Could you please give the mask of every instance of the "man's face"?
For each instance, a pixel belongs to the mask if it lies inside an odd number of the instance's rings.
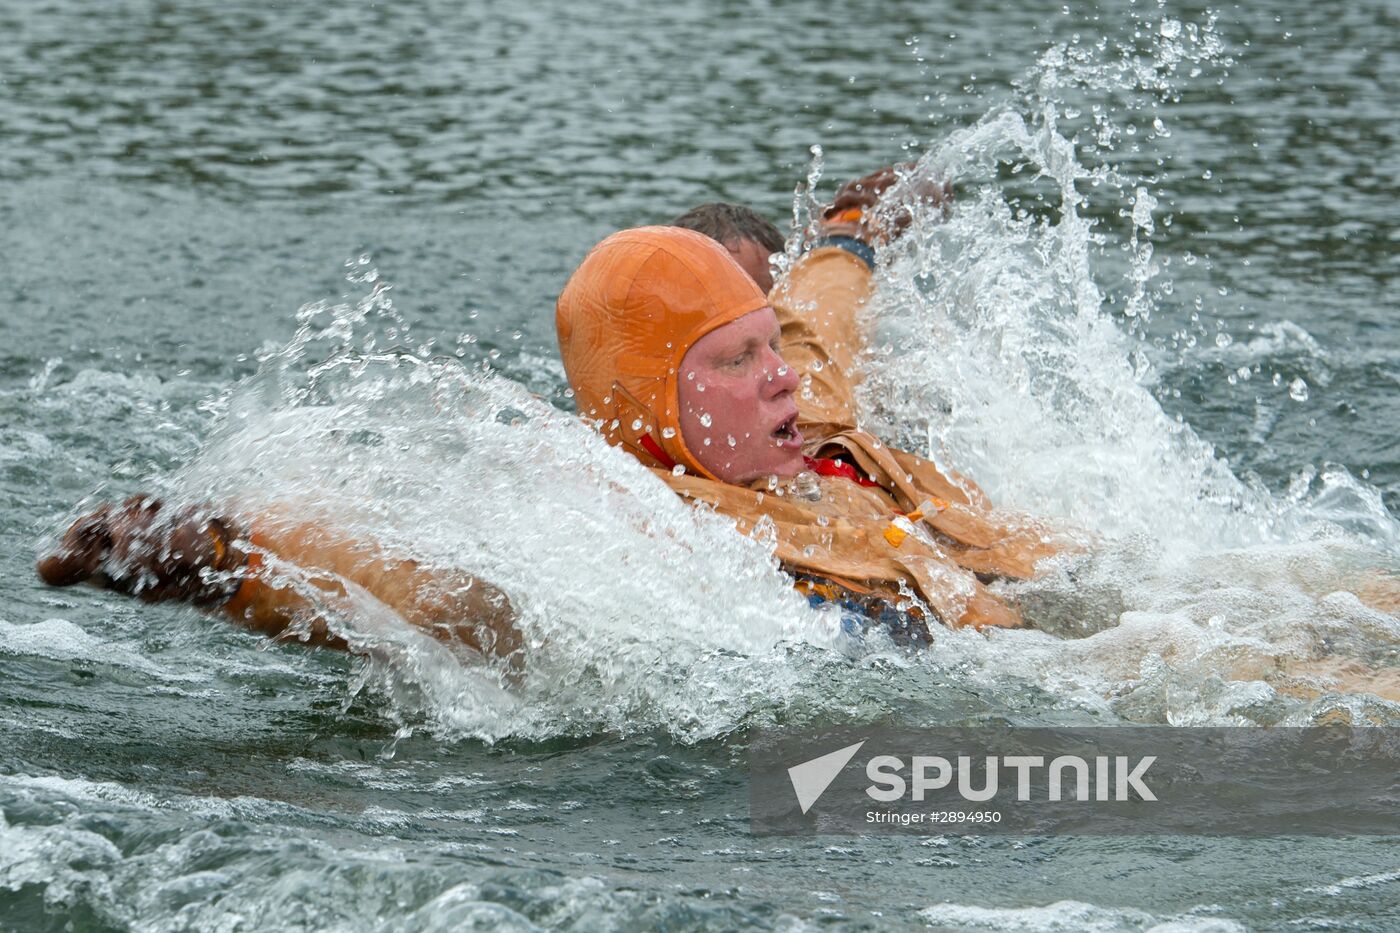
[[[773,278],[769,260],[772,253],[756,241],[748,239],[726,241],[725,246],[731,256],[756,283],[766,296],[773,288]]]
[[[679,386],[680,418],[684,443],[706,469],[725,482],[743,484],[768,475],[791,476],[803,470],[802,437],[796,426],[797,408],[794,398],[799,379],[778,354],[780,329],[773,309],[763,307],[705,335],[688,350],[682,361]]]

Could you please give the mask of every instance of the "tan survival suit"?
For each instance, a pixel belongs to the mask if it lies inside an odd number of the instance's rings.
[[[739,486],[722,482],[702,467],[684,444],[679,418],[678,379],[684,354],[701,336],[770,303],[723,247],[703,235],[673,227],[643,227],[611,235],[592,250],[571,277],[557,301],[556,320],[562,358],[582,416],[591,420],[611,443],[627,449],[679,494],[733,518],[741,532],[773,534],[781,563],[801,580],[816,578],[867,601],[875,599],[901,610],[928,608],[950,626],[1022,625],[1018,613],[984,586],[983,579],[1031,576],[1036,561],[1057,551],[1059,542],[1036,522],[994,511],[980,490],[967,479],[942,473],[931,462],[888,446],[856,426],[854,390],[862,344],[857,314],[870,295],[871,272],[863,258],[836,246],[819,247],[804,255],[774,289],[770,299],[782,326],[781,354],[802,379],[796,398],[811,470],[794,479]]]

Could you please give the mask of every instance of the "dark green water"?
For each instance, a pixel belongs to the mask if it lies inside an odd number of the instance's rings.
[[[1322,541],[1340,541],[1373,566],[1398,562],[1400,331],[1397,325],[1400,23],[1388,2],[1222,7],[1216,55],[1180,67],[1151,109],[1112,66],[1120,47],[1153,51],[1163,18],[1206,24],[1199,5],[886,3],[674,3],[654,8],[550,3],[511,9],[432,1],[376,5],[58,1],[0,5],[0,497],[0,929],[689,929],[774,928],[1173,929],[1393,929],[1400,921],[1400,852],[1393,838],[1296,840],[903,838],[756,839],[747,834],[746,727],[770,722],[1294,724],[1336,719],[1400,725],[1400,706],[1349,688],[1301,701],[1233,680],[1216,644],[1224,631],[1258,654],[1288,654],[1293,634],[1345,644],[1380,667],[1396,663],[1400,623],[1353,600],[1268,578],[1269,567],[1330,568]],[[1024,82],[1043,79],[1045,50],[1075,40],[1090,55],[1061,110],[1108,113],[1121,134],[1109,149],[1078,148],[1084,167],[1108,164],[1157,198],[1151,318],[1130,318],[1125,202],[1084,184],[1102,318],[1151,361],[1142,389],[1301,531],[1251,534],[1180,550],[1125,592],[1121,623],[1085,640],[948,638],[929,658],[882,653],[853,660],[810,643],[727,650],[629,641],[625,626],[740,629],[741,607],[687,582],[633,579],[650,558],[581,493],[553,498],[527,461],[542,509],[510,519],[566,539],[542,564],[574,556],[592,578],[556,574],[553,589],[507,566],[542,617],[581,625],[598,652],[523,687],[519,706],[485,697],[450,673],[403,671],[261,642],[181,607],[140,605],[90,590],[44,591],[31,574],[36,543],[88,495],[117,496],[183,475],[204,490],[222,474],[205,448],[226,406],[218,399],[292,338],[304,302],[357,300],[367,287],[345,280],[346,262],[368,254],[410,328],[376,319],[363,329],[493,370],[562,405],[551,308],[566,274],[598,237],[717,198],[751,203],[781,222],[819,144],[827,181],[920,155],[1002,108],[1033,121]],[[958,422],[952,452],[998,497],[1102,530],[1162,537],[1201,518],[1192,503],[1154,504],[1132,481],[1156,468],[1193,487],[1191,464],[1144,454],[1118,485],[1083,478],[1073,446],[1098,437],[1027,421]],[[472,484],[497,476],[472,460],[433,460],[436,423],[405,389],[399,399],[425,466],[371,458],[385,499],[403,514],[471,525]],[[1055,221],[1058,208],[1009,165],[958,182],[969,225],[993,195]],[[1062,501],[994,457],[1001,435],[1019,436],[1065,491]],[[1132,453],[1137,408],[1108,406],[1102,420]],[[644,607],[587,589],[590,578],[638,588]],[[298,456],[286,453],[257,483],[297,483]],[[736,549],[704,566],[741,577],[750,553]],[[1030,328],[1014,300],[997,310],[1005,335]],[[782,586],[759,567],[735,592],[766,593]],[[773,628],[811,621],[788,605],[772,609]],[[420,485],[440,498],[421,516]]]

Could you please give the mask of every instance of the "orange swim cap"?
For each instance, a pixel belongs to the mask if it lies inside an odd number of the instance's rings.
[[[708,479],[718,479],[702,467],[684,444],[679,417],[679,372],[685,352],[704,335],[747,314],[768,306],[768,299],[721,245],[701,234],[676,227],[640,227],[613,234],[594,247],[567,282],[556,304],[556,324],[562,360],[581,415],[595,421],[610,444],[621,445],[648,466],[667,467],[666,459]]]

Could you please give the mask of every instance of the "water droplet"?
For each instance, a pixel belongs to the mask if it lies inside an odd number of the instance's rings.
[[[676,434],[675,429],[668,427],[661,431],[663,438],[673,438]]]
[[[685,471],[685,466],[678,464],[672,468],[671,472],[673,476],[679,476],[684,475]]]
[[[727,438],[727,444],[732,448],[736,447],[737,442],[734,436],[730,435]]]
[[[1289,395],[1295,402],[1306,402],[1309,397],[1309,389],[1308,385],[1304,379],[1300,377],[1291,381],[1289,385]]]
[[[1232,338],[1228,333],[1222,332],[1216,335],[1215,342],[1216,346],[1223,349],[1230,346],[1234,340]]]
[[[631,426],[632,430],[637,431],[641,429],[643,423],[641,419],[637,419],[633,421]]]

